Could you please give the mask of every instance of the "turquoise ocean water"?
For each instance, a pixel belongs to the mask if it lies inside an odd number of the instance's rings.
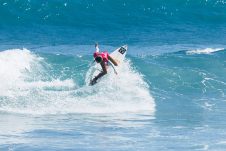
[[[0,138],[0,150],[5,151],[59,151],[63,150],[70,151],[98,151],[102,150],[127,151],[142,151],[159,150],[164,151],[199,150],[224,151],[226,147],[226,110],[226,0],[140,0],[55,0],[51,1],[39,0],[0,0]],[[99,43],[101,50],[112,51],[124,44],[128,44],[128,53],[124,63],[117,76],[111,71],[95,86],[88,86],[93,66],[91,65],[95,42]]]

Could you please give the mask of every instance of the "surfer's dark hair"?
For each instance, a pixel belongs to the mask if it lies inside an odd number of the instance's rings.
[[[96,58],[95,56],[95,61],[98,63],[102,62],[102,60],[103,60],[101,56],[97,56]]]

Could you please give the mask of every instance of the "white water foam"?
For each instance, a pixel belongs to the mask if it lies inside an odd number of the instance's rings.
[[[20,77],[22,76],[24,70],[30,70],[31,68],[30,64],[31,65],[33,61],[38,61],[40,58],[34,56],[26,49],[21,50],[19,49],[15,49],[11,50],[7,50],[2,52],[0,52],[0,83],[1,81],[0,90],[0,96],[8,95],[10,89],[15,87],[20,81]]]
[[[26,49],[21,50],[19,49],[13,49],[0,52],[0,81],[2,84],[0,87],[0,111],[27,114],[51,114],[82,113],[108,113],[131,112],[136,112],[147,111],[154,114],[155,108],[155,104],[153,99],[149,92],[148,86],[144,81],[142,76],[133,69],[131,67],[129,61],[126,61],[122,68],[119,71],[119,75],[115,76],[113,72],[109,72],[109,74],[102,78],[100,82],[94,86],[90,86],[86,85],[78,88],[72,79],[61,80],[51,77],[48,73],[48,68],[44,67],[49,64],[47,64],[44,59],[34,54]],[[88,71],[86,79],[91,78]],[[41,76],[48,76],[49,81]]]
[[[219,51],[224,50],[224,48],[206,48],[204,49],[199,49],[187,51],[186,54],[192,55],[193,54],[211,54],[211,53]]]
[[[142,75],[137,72],[131,67],[131,64],[129,60],[125,61],[121,68],[118,68],[118,75],[115,74],[113,70],[109,69],[109,70],[108,74],[101,79],[100,82],[95,85],[91,87],[89,87],[89,91],[93,92],[95,94],[86,98],[90,99],[88,100],[93,100],[93,102],[98,102],[99,106],[103,106],[104,108],[103,107],[104,112],[111,112],[130,111],[135,112],[144,110],[154,112],[155,108],[155,105],[154,100],[151,95],[150,95],[148,86],[144,81]],[[89,68],[91,69],[87,72],[86,79],[86,84],[88,85],[92,76],[92,68]]]

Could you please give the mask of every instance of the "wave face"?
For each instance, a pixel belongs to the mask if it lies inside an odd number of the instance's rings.
[[[1,39],[6,43],[10,43],[9,41],[28,43],[51,43],[51,44],[62,43],[90,44],[91,42],[98,41],[102,43],[113,45],[121,45],[121,43],[134,44],[140,43],[143,45],[148,45],[153,44],[157,45],[165,43],[170,44],[198,44],[202,43],[209,44],[225,44],[225,37],[226,13],[226,6],[224,1],[220,0],[175,0],[171,1],[165,0],[141,0],[143,1],[132,0],[128,2],[120,0],[113,1],[107,0],[66,0],[58,0],[49,2],[42,0],[38,1],[22,0],[14,0],[4,1],[0,1],[0,27],[5,30],[1,30]]]
[[[171,148],[193,150],[207,150],[211,148],[225,150],[224,132],[226,123],[225,119],[226,81],[225,71],[226,50],[214,48],[201,48],[156,54],[127,55],[124,65],[120,70],[117,77],[112,71],[94,86],[87,86],[91,73],[92,67],[89,62],[93,57],[84,52],[78,53],[77,47],[71,52],[65,51],[70,47],[55,46],[51,47],[40,47],[31,51],[27,49],[13,49],[0,51],[0,113],[2,121],[0,127],[2,150],[48,150],[78,149],[87,150],[87,137],[92,140],[88,147],[94,150],[107,149],[103,144],[103,138],[109,150],[120,150],[125,149],[138,150],[142,148],[142,150],[167,150]],[[146,52],[151,51],[156,48],[145,48]],[[52,140],[46,144],[46,138]],[[133,51],[138,48],[128,47]],[[63,142],[68,141],[57,146],[58,142]],[[198,53],[204,52],[208,49],[208,53]],[[82,46],[90,48],[94,46]]]
[[[203,49],[180,51],[155,55],[146,54],[129,56],[125,63],[119,72],[120,76],[115,76],[114,72],[111,72],[101,80],[102,81],[93,87],[87,86],[91,77],[92,65],[90,65],[91,56],[87,55],[76,55],[53,53],[32,52],[27,49],[17,49],[7,50],[0,52],[1,78],[0,97],[1,101],[0,108],[1,111],[21,113],[43,114],[72,113],[104,113],[135,112],[148,111],[154,114],[156,103],[152,96],[158,100],[159,109],[158,112],[163,113],[167,110],[172,113],[175,112],[186,113],[195,110],[201,111],[214,106],[218,108],[217,102],[221,104],[221,100],[225,100],[225,87],[226,81],[225,76],[225,49],[210,48]],[[165,100],[172,100],[171,104],[176,102],[176,106],[169,108],[170,104],[165,104]],[[55,49],[55,47],[49,47],[43,50]],[[160,111],[162,106],[165,111]],[[184,111],[179,111],[182,107]],[[185,105],[188,109],[184,109]]]
[[[89,58],[80,56],[75,57],[51,54],[47,55],[39,56],[26,49],[13,49],[0,52],[1,83],[0,92],[0,111],[19,113],[40,114],[75,113],[109,113],[132,112],[147,111],[151,113],[155,112],[155,104],[153,99],[149,92],[148,86],[145,82],[140,74],[132,68],[130,61],[127,61],[119,71],[121,76],[115,76],[114,73],[110,73],[106,76],[95,87],[88,86],[91,75],[87,72],[90,67],[88,61]],[[83,62],[83,63],[76,66],[76,62],[79,63]],[[126,80],[130,78],[130,82]]]

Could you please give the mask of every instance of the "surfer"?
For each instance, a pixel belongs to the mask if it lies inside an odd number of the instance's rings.
[[[97,82],[97,80],[106,74],[107,74],[107,69],[109,65],[109,63],[111,64],[113,68],[114,68],[112,64],[110,63],[112,63],[116,66],[118,66],[118,63],[110,56],[108,52],[104,51],[106,52],[100,52],[98,45],[99,44],[95,44],[95,47],[96,49],[93,55],[94,58],[96,63],[100,63],[102,70],[96,77],[91,80],[90,84],[93,85]],[[115,73],[117,74],[116,70]]]

